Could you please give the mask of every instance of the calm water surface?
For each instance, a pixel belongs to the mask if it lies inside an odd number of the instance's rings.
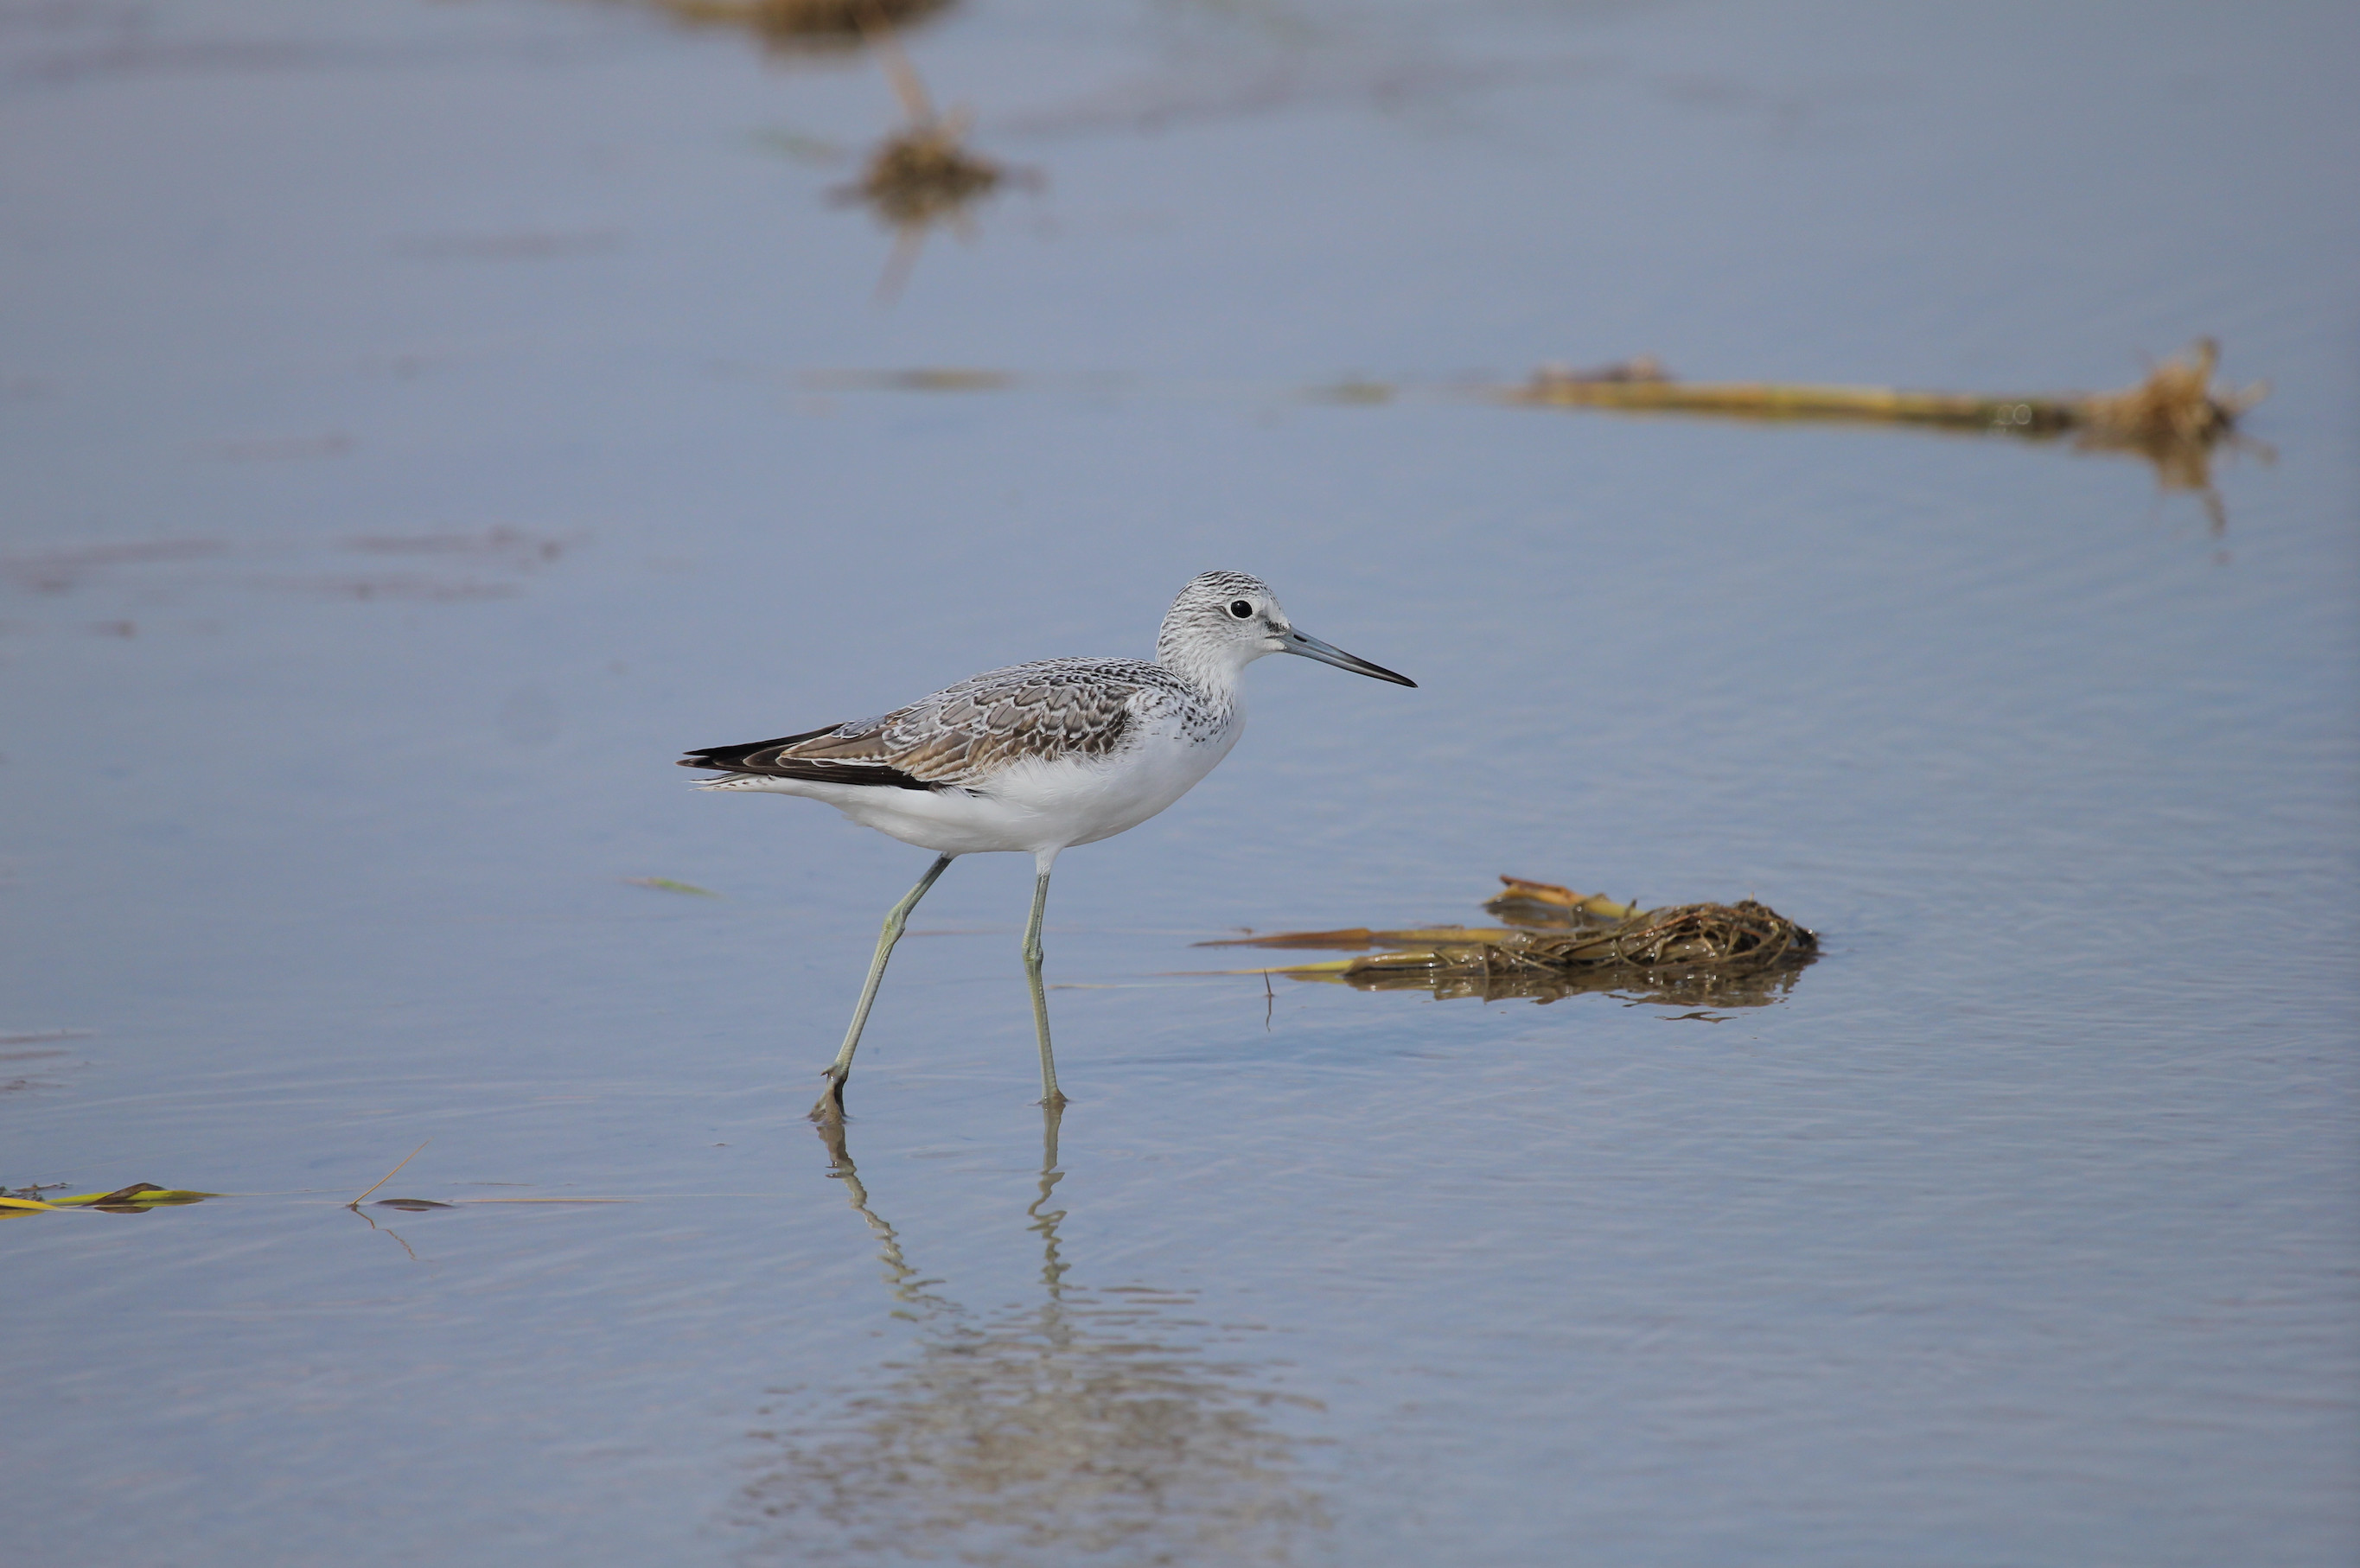
[[[2360,1162],[2355,1140],[2358,117],[2349,8],[1591,5],[956,5],[908,34],[909,57],[989,154],[1039,175],[893,259],[894,235],[831,196],[900,114],[875,58],[569,0],[72,0],[0,6],[0,1184],[183,1186],[235,1195],[149,1214],[31,1214],[1,1226],[9,1564],[1017,1563],[2334,1564],[2360,1552]],[[1045,1148],[1016,943],[1031,878],[1015,856],[962,861],[923,907],[868,1034],[840,1161],[802,1119],[884,909],[925,859],[806,802],[692,794],[673,754],[879,712],[979,668],[1054,653],[1142,651],[1178,583],[1214,564],[1263,574],[1306,628],[1420,680],[1412,692],[1293,659],[1256,667],[1247,739],[1180,807],[1059,866],[1048,964],[1071,1109]],[[1239,929],[1468,920],[1502,871],[1657,901],[1757,896],[1823,931],[1828,953],[1776,1005],[1694,1017],[1623,996],[1491,1004],[1177,973],[1233,964],[1189,945]],[[1650,353],[1684,376],[2029,391],[2115,386],[2208,332],[2231,380],[2272,384],[2208,504],[2135,459],[1995,439],[1510,409],[1466,387]],[[380,1198],[628,1198],[627,1203],[342,1207],[422,1142]]]

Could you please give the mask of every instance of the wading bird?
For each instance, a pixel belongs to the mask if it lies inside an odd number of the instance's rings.
[[[821,800],[860,823],[939,855],[914,887],[889,911],[856,1009],[813,1118],[840,1116],[844,1084],[890,954],[912,909],[958,855],[984,852],[1032,853],[1037,879],[1022,948],[1039,1045],[1044,1105],[1061,1106],[1042,977],[1042,926],[1052,866],[1063,849],[1111,837],[1171,806],[1229,753],[1244,725],[1240,678],[1245,666],[1269,654],[1295,654],[1406,687],[1416,683],[1295,629],[1265,583],[1247,574],[1213,571],[1196,577],[1176,596],[1159,630],[1155,659],[1064,659],[1024,663],[975,676],[879,718],[846,723],[767,741],[696,750],[679,765],[720,772],[700,789],[776,792]]]

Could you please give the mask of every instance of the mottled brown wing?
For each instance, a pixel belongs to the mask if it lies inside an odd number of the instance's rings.
[[[1130,700],[1141,688],[1135,683],[1109,680],[1104,673],[1050,663],[1016,667],[974,678],[891,713],[853,735],[815,737],[795,747],[796,757],[883,764],[941,786],[973,783],[1011,762],[1029,757],[1105,757],[1121,744],[1127,725]]]
[[[977,784],[1004,765],[1027,757],[1101,757],[1120,746],[1128,725],[1130,699],[1142,688],[1136,683],[1109,679],[1105,672],[1053,662],[1012,668],[973,678],[848,732],[841,725],[749,746],[716,748],[696,754],[683,764],[747,773],[916,789],[942,789]]]
[[[679,759],[678,766],[732,773],[929,790],[938,786],[891,767],[876,763],[806,760],[794,755],[798,745],[833,735],[844,726],[833,725],[787,737],[694,751]]]

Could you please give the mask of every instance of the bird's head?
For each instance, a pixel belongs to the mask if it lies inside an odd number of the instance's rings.
[[[1158,659],[1168,666],[1200,672],[1220,681],[1232,679],[1244,665],[1269,654],[1284,653],[1306,657],[1372,678],[1415,688],[1415,681],[1351,655],[1294,626],[1268,585],[1251,575],[1231,572],[1208,572],[1196,576],[1180,592],[1164,618],[1157,641]]]

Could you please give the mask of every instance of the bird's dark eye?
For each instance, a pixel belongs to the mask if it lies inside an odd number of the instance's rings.
[[[1251,618],[1254,609],[1250,602],[1241,599],[1232,602],[1229,607],[1229,613],[1235,617],[1240,619]]]

